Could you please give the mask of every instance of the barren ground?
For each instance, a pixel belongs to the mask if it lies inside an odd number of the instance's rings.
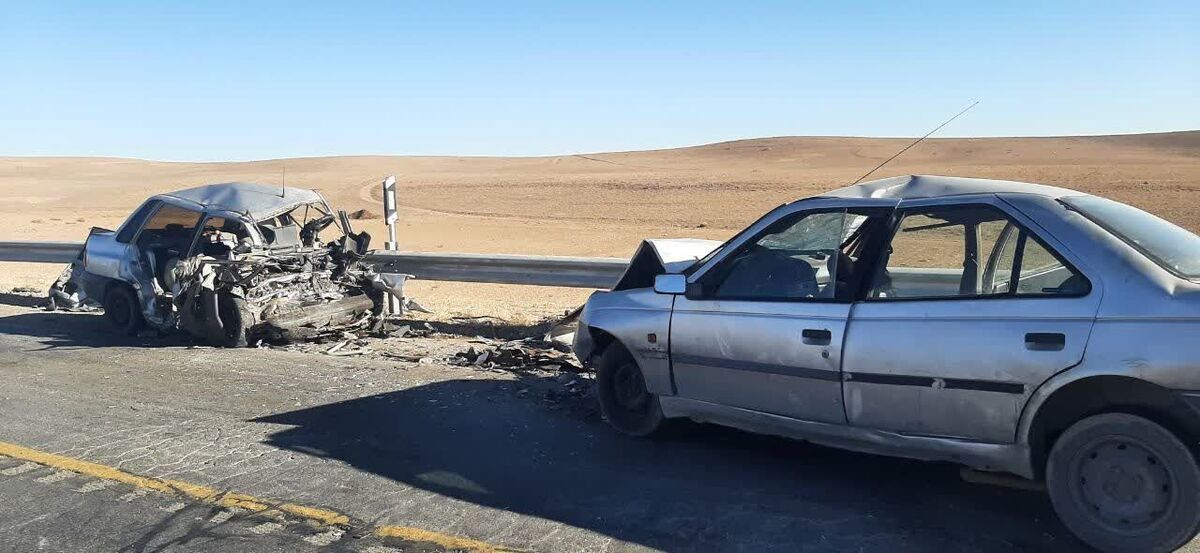
[[[279,183],[286,169],[288,185],[318,188],[339,208],[380,213],[379,180],[394,173],[400,182],[401,246],[410,250],[540,254],[629,256],[643,237],[695,237],[724,239],[778,204],[847,184],[903,147],[910,139],[782,137],[736,141],[681,149],[527,158],[370,156],[311,158],[229,163],[184,163],[105,158],[0,158],[0,222],[0,240],[83,240],[89,226],[115,227],[147,195],[186,187],[233,180]],[[871,178],[907,174],[935,174],[997,178],[1053,184],[1110,197],[1146,209],[1197,232],[1200,223],[1200,131],[1155,134],[1087,137],[960,139],[928,139]],[[415,297],[442,316],[491,315],[517,322],[533,320],[571,308],[586,299],[586,290],[420,281],[412,286]],[[58,266],[0,263],[0,291],[24,287],[43,290],[60,270]],[[381,219],[358,220],[382,243],[385,235]]]

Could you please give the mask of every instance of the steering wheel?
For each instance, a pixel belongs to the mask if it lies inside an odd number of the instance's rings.
[[[328,214],[312,220],[304,224],[303,228],[315,234],[323,230],[332,224],[335,219],[333,214]]]

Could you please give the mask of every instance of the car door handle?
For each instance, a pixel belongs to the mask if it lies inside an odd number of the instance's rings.
[[[1025,345],[1026,349],[1037,351],[1056,351],[1063,350],[1065,346],[1065,335],[1062,333],[1027,333],[1025,336]]]
[[[831,342],[832,334],[830,330],[824,329],[803,329],[802,334],[802,340],[805,344],[814,345],[829,345]]]

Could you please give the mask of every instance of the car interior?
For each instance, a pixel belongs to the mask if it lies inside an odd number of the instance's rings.
[[[777,299],[821,298],[849,300],[853,297],[863,277],[857,269],[858,261],[866,250],[870,236],[886,222],[885,218],[835,211],[808,214],[799,219],[785,218],[765,230],[762,236],[738,253],[711,277],[717,283],[712,295],[716,298]]]
[[[201,216],[200,212],[164,203],[149,219],[138,236],[135,245],[147,271],[160,287],[166,288],[166,283],[162,278],[170,261],[185,256],[190,249]]]

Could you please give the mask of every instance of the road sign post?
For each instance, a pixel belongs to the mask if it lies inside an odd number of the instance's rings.
[[[388,176],[382,183],[384,211],[384,216],[388,231],[388,240],[385,244],[385,250],[392,251],[398,251],[398,247],[396,223],[398,218],[397,211],[396,186],[396,180],[394,176]],[[387,298],[387,310],[389,314],[398,315],[402,314],[401,300],[388,293]]]

